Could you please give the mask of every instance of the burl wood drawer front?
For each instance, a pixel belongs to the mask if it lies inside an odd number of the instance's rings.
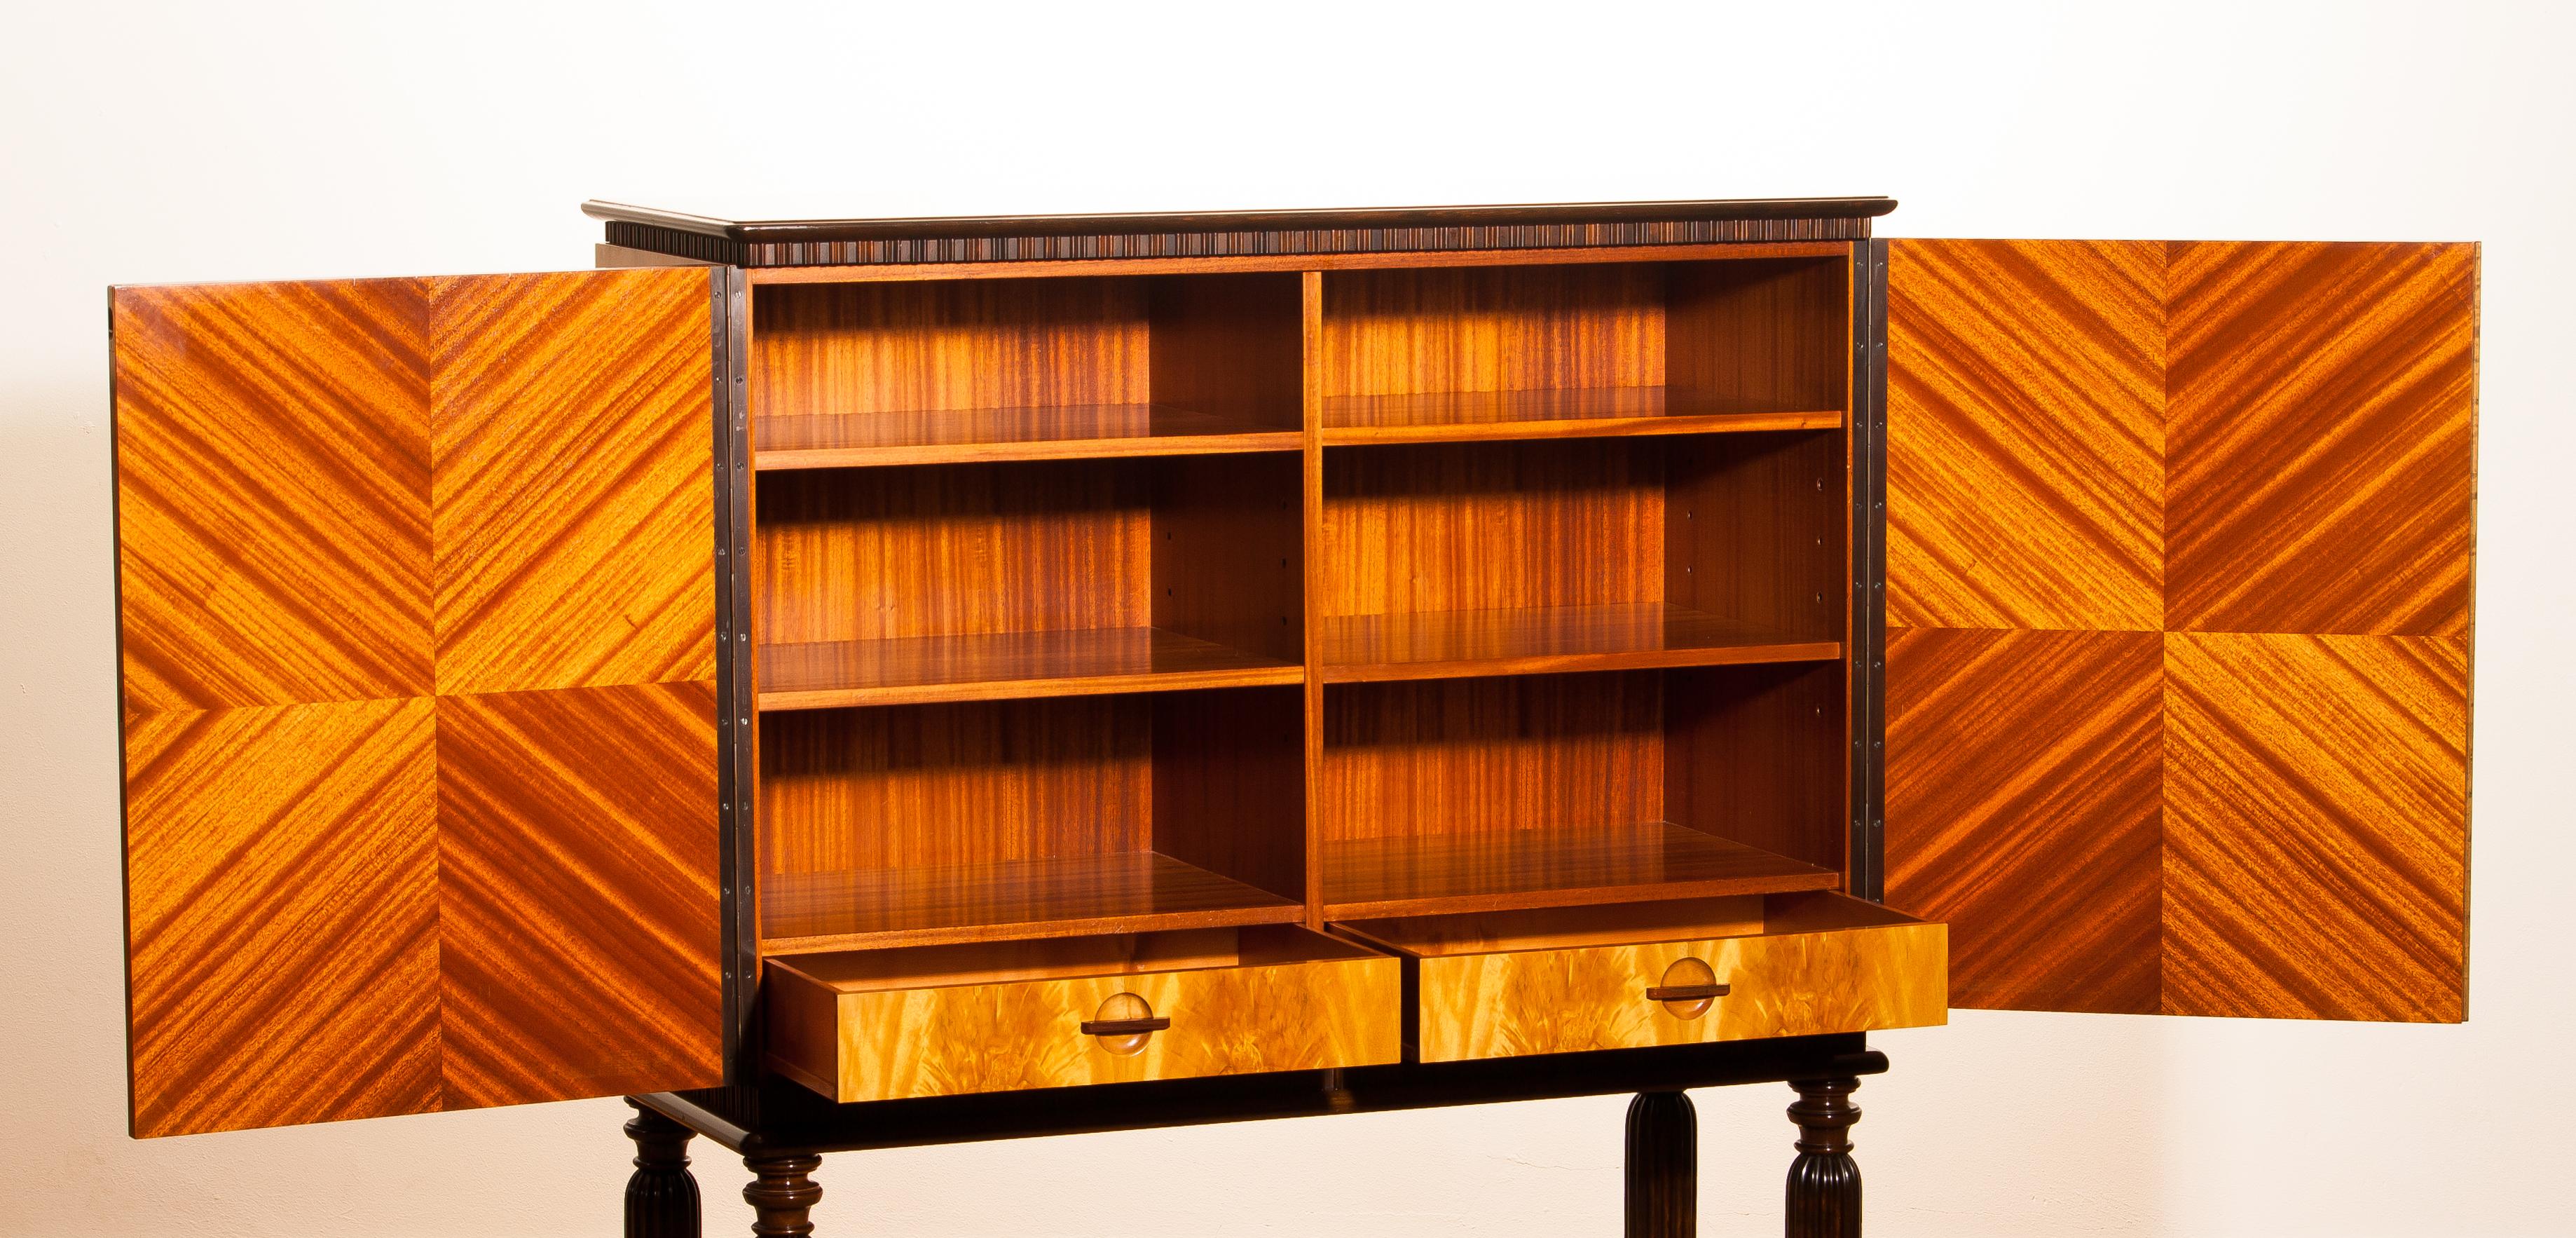
[[[1415,1035],[1420,1061],[1434,1062],[1934,1025],[1946,1023],[1946,929],[1840,894],[1819,892],[1522,912],[1353,922],[1344,929],[1406,955],[1415,973]]]
[[[1389,1063],[1400,1059],[1400,960],[1291,926],[1259,926],[770,958],[766,966],[769,1063],[781,1073],[844,1102]]]

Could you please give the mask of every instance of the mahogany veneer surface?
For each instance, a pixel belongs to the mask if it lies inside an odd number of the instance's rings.
[[[2468,686],[2478,249],[2456,244],[1899,241],[1890,246],[1888,895],[1893,904],[1954,925],[1954,984],[1960,1004],[2270,1017],[2460,1020],[2465,1012]]]
[[[1135,931],[1161,928],[1294,922],[1304,915],[1300,904],[1155,852],[1127,852],[909,869],[847,870],[769,875],[763,882],[761,925],[764,953],[783,954],[877,946]]]
[[[135,1134],[157,1135],[712,1084],[720,1080],[710,281],[705,271],[670,270],[117,289],[113,301]]]

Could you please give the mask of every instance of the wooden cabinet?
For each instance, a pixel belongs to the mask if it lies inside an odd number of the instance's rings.
[[[1809,1081],[1812,1130],[1848,1126],[1847,1076],[1882,1068],[1860,1033],[1943,1021],[1948,1006],[2449,1021],[2463,1018],[2477,254],[2475,246],[1869,240],[1885,198],[1223,215],[738,223],[593,203],[609,234],[591,273],[117,289],[112,297],[135,1134],[145,1136],[628,1092],[746,1150],[872,1146],[892,1124],[927,1140],[1784,1078]]]

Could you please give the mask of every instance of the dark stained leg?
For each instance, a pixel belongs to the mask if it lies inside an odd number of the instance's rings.
[[[808,1212],[822,1198],[822,1189],[808,1176],[821,1165],[820,1155],[790,1155],[786,1156],[745,1156],[745,1165],[756,1177],[744,1190],[744,1197],[756,1211],[752,1232],[759,1238],[800,1238],[813,1232]]]
[[[1801,1130],[1795,1146],[1799,1153],[1787,1177],[1785,1238],[1860,1238],[1862,1223],[1862,1181],[1851,1151],[1849,1129],[1862,1114],[1850,1098],[1859,1080],[1847,1077],[1792,1082],[1800,1098],[1788,1107],[1788,1114]]]
[[[1696,1119],[1694,1107],[1683,1091],[1639,1092],[1628,1109],[1626,1124],[1625,1235],[1629,1238],[1693,1238],[1696,1231]]]
[[[625,1189],[624,1238],[701,1238],[701,1208],[698,1187],[689,1169],[687,1146],[694,1133],[689,1128],[629,1097],[626,1102],[638,1112],[624,1124],[624,1132],[635,1144],[634,1170]]]

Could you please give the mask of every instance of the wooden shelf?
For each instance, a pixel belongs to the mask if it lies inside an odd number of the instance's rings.
[[[890,466],[940,463],[1298,451],[1302,446],[1301,430],[1162,404],[1134,403],[768,417],[755,421],[753,466],[759,470]]]
[[[1788,409],[1655,387],[1605,387],[1599,388],[1434,393],[1410,395],[1334,397],[1323,402],[1322,434],[1325,445],[1348,445],[1747,432],[1822,430],[1842,427],[1845,415],[1839,410]]]
[[[1135,627],[765,645],[758,648],[759,710],[764,711],[1086,695],[1302,683],[1302,666],[1159,628]]]
[[[1765,628],[1664,602],[1610,605],[1423,612],[1336,617],[1325,620],[1322,678],[1328,683],[1832,660],[1842,656],[1839,641],[1802,641]]]
[[[1301,904],[1153,851],[969,864],[933,868],[774,874],[762,878],[760,953],[778,955],[897,945],[917,945],[1294,922],[1304,916]]]
[[[1840,888],[1839,873],[1666,822],[1637,825],[1580,829],[1535,829],[1346,840],[1326,843],[1321,854],[1325,916],[1336,919],[1582,905],[1594,903]]]

